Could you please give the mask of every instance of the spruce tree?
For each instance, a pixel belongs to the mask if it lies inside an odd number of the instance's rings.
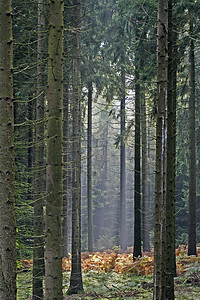
[[[0,158],[0,299],[9,300],[16,300],[16,246],[15,217],[14,184],[14,123],[13,100],[13,47],[12,24],[12,4],[11,0],[2,0],[0,3],[0,78]]]
[[[193,20],[190,14],[190,28],[189,51],[189,158],[190,156],[189,163],[189,220],[188,243],[188,255],[196,255],[196,151],[195,147],[196,143],[195,138],[195,56],[194,51],[193,28]]]
[[[167,92],[168,88],[167,84],[168,80],[168,29],[168,0],[158,0],[157,37],[157,105],[156,128],[156,162],[155,185],[155,200],[154,223],[154,299],[158,300],[161,299],[165,299],[165,290],[166,284],[165,267],[166,263],[165,259],[166,243],[166,214],[165,210],[166,204],[166,172],[167,144]]]
[[[46,44],[45,33],[45,1],[41,0],[38,3],[38,37],[37,48],[38,52],[37,63],[37,90],[36,109],[36,113],[35,146],[35,171],[34,200],[34,238],[33,261],[33,300],[35,300],[39,298],[43,298],[43,287],[44,265],[44,219],[43,215],[44,195],[44,110],[45,88],[45,70],[46,66],[45,55]]]
[[[63,299],[62,288],[62,217],[62,203],[63,192],[62,185],[63,181],[62,166],[63,161],[62,158],[63,153],[62,148],[63,135],[62,122],[63,94],[63,32],[64,28],[63,23],[63,18],[64,2],[61,0],[51,0],[49,4],[49,26],[48,49],[48,75],[47,98],[47,119],[47,176],[46,216],[46,255],[45,278],[45,299]]]
[[[72,139],[72,268],[71,272],[70,285],[69,289],[68,294],[74,294],[78,293],[83,290],[82,278],[81,265],[81,103],[80,92],[81,92],[80,79],[80,25],[81,18],[80,11],[80,0],[73,0],[73,21],[74,31],[72,39],[73,43],[73,66],[72,77],[73,99],[73,114],[72,112],[73,119],[72,124],[73,128]]]

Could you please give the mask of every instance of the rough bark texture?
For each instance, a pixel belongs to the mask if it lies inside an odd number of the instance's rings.
[[[56,299],[60,300],[63,298],[62,291],[62,231],[61,226],[62,204],[62,196],[63,192],[62,187],[63,178],[62,173],[62,115],[63,81],[63,14],[64,4],[62,0],[52,1],[49,4],[49,28],[48,51],[48,86],[47,90],[48,112],[47,135],[47,189],[46,212],[46,256],[45,279],[45,297],[47,300],[52,299]]]
[[[73,51],[74,55],[73,60],[73,125],[73,132],[72,163],[72,268],[70,281],[70,285],[68,293],[69,294],[77,293],[83,290],[82,278],[81,267],[81,119],[80,96],[80,0],[74,0],[73,3],[74,10],[73,19],[74,20],[73,25],[75,29],[73,36]]]
[[[127,245],[126,236],[126,159],[125,138],[125,72],[123,67],[122,66],[121,77],[121,112],[120,110],[121,118],[121,134],[120,155],[120,237],[119,235],[120,241],[120,245],[121,249],[126,250]],[[122,63],[124,63],[124,60],[122,56]]]
[[[134,181],[135,185],[134,190],[134,242],[133,257],[137,257],[141,256],[141,202],[141,193],[140,184],[141,186],[140,173],[140,92],[139,73],[137,68],[136,66],[135,75],[135,159],[134,157],[135,161]]]
[[[156,163],[155,186],[154,231],[154,300],[165,299],[165,260],[166,226],[165,212],[166,200],[166,166],[167,144],[167,96],[168,55],[168,34],[167,36],[168,28],[168,0],[158,0],[158,13],[157,36],[157,108],[156,131]]]
[[[166,299],[174,299],[174,285],[175,263],[175,197],[176,167],[176,86],[174,86],[174,73],[176,76],[176,62],[173,49],[174,47],[174,43],[176,43],[175,34],[173,34],[172,4],[173,0],[169,0],[168,3],[168,54],[168,120],[167,143],[167,180],[166,203]]]
[[[92,202],[92,91],[93,91],[92,87],[92,83],[91,81],[88,85],[88,122],[87,141],[87,185],[88,215],[88,251],[91,252],[93,251],[93,221]]]
[[[43,297],[43,287],[44,265],[44,234],[43,229],[44,225],[43,216],[43,209],[44,201],[43,197],[44,191],[44,104],[45,92],[44,88],[45,84],[45,65],[46,67],[45,58],[45,38],[44,34],[45,30],[45,0],[41,0],[38,4],[38,43],[37,47],[38,51],[38,55],[37,60],[38,60],[37,73],[37,89],[36,112],[36,124],[35,137],[36,141],[35,152],[35,164],[36,170],[35,174],[34,197],[34,239],[33,262],[33,300],[42,299]]]
[[[12,11],[11,7],[12,3],[10,0],[2,0],[0,3],[0,108],[1,106],[0,113],[0,299],[5,300],[12,300],[16,299],[16,252],[15,245],[16,241],[14,199],[14,124],[13,101],[13,48],[12,25]]]
[[[188,245],[188,255],[196,255],[196,162],[195,139],[195,67],[194,50],[193,29],[193,25],[191,20],[190,22],[190,33],[189,56],[189,86],[190,90],[189,107],[189,136],[190,142],[189,151],[190,155],[189,166],[189,224]]]

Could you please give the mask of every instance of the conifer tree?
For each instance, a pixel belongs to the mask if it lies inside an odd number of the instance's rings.
[[[37,88],[36,111],[36,122],[35,139],[36,143],[35,148],[35,179],[34,194],[35,198],[34,205],[34,239],[33,262],[33,300],[35,300],[39,298],[43,298],[43,286],[44,264],[44,234],[43,230],[44,224],[43,215],[44,195],[44,114],[45,84],[45,69],[46,65],[45,58],[45,48],[46,44],[45,33],[45,1],[41,0],[38,3],[38,41],[37,48],[38,52],[37,63]]]
[[[61,0],[51,0],[49,4],[49,27],[48,50],[48,75],[47,98],[48,105],[47,110],[48,115],[47,128],[47,187],[46,210],[46,255],[45,278],[45,299],[55,299],[59,300],[63,299],[62,290],[62,230],[61,226],[62,220],[62,202],[63,192],[62,185],[63,181],[62,166],[62,138],[63,134],[62,125],[63,89],[63,32],[64,28],[63,23],[63,18],[64,2]]]
[[[190,14],[190,29],[189,52],[189,94],[189,144],[190,142],[189,151],[190,158],[189,163],[189,222],[188,245],[188,255],[196,255],[196,154],[195,143],[196,145],[195,136],[195,56],[194,51],[193,28],[193,20]]]
[[[174,286],[175,264],[176,266],[175,257],[175,193],[176,171],[176,77],[176,59],[174,55],[175,53],[176,34],[174,29],[174,20],[175,22],[173,7],[173,1],[169,0],[168,3],[168,69],[168,102],[167,113],[168,119],[167,142],[167,161],[166,196],[166,299],[174,299]]]
[[[12,0],[2,0],[0,3],[0,299],[9,300],[16,300],[16,241],[14,199],[14,123],[13,100],[13,47],[12,24]]]
[[[70,285],[69,289],[68,294],[75,294],[83,290],[82,278],[81,265],[81,105],[80,101],[81,101],[80,71],[80,23],[81,19],[80,12],[80,0],[73,0],[73,21],[74,31],[72,39],[73,43],[73,66],[72,77],[73,99],[73,111],[72,115],[73,119],[72,124],[73,128],[72,139],[72,268],[71,272]]]
[[[93,251],[93,220],[92,201],[92,95],[93,91],[92,82],[89,82],[88,85],[88,120],[87,139],[87,185],[88,215],[88,251],[91,252]]]
[[[166,213],[165,209],[166,205],[166,173],[167,139],[167,94],[168,86],[167,87],[168,70],[168,0],[158,0],[158,7],[157,30],[157,105],[156,128],[156,162],[155,185],[154,231],[154,299],[158,300],[165,299],[165,288],[166,282],[165,269],[166,263],[165,259],[166,243]]]

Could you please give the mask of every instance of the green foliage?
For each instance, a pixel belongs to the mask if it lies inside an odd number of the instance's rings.
[[[108,299],[113,299],[117,300],[122,299],[128,299],[133,300],[137,299],[144,300],[142,299],[152,300],[152,293],[153,281],[152,276],[138,276],[122,274],[117,274],[113,272],[107,273],[99,273],[96,271],[91,271],[83,274],[83,280],[85,293],[81,295],[75,295],[73,299],[79,300],[83,299],[86,300],[90,300],[98,298],[107,300]],[[177,300],[188,300],[199,299],[200,287],[193,283],[189,283],[188,280],[194,278],[192,274],[188,271],[185,276],[179,277],[175,279],[175,294]],[[25,272],[18,273],[17,278],[18,293],[17,295],[19,300],[25,300],[31,296],[31,274],[30,270]],[[64,300],[71,299],[69,296],[66,296],[67,291],[69,286],[70,272],[63,272],[63,286]],[[196,272],[199,266],[194,266]]]
[[[24,300],[25,300],[32,296],[32,273],[29,269],[28,271],[24,271],[17,274],[17,299]]]

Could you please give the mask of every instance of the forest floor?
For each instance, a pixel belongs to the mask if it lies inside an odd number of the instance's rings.
[[[149,253],[143,253],[143,256],[133,262],[133,257],[131,249],[125,253],[120,253],[117,251],[106,250],[108,251],[90,253],[86,252],[82,253],[82,265],[83,275],[84,293],[77,295],[73,295],[67,296],[67,291],[69,286],[71,261],[70,257],[63,259],[63,291],[65,300],[83,300],[102,299],[100,300],[113,299],[117,300],[124,299],[143,299],[147,300],[152,299],[153,287],[153,252]],[[185,246],[181,246],[176,250],[177,276],[175,279],[175,293],[176,299],[183,299],[200,300],[200,248],[198,251],[198,257],[193,256],[189,257],[186,255],[187,250]],[[17,299],[22,300],[31,299],[32,260],[21,260],[17,277],[18,287],[18,295]]]

